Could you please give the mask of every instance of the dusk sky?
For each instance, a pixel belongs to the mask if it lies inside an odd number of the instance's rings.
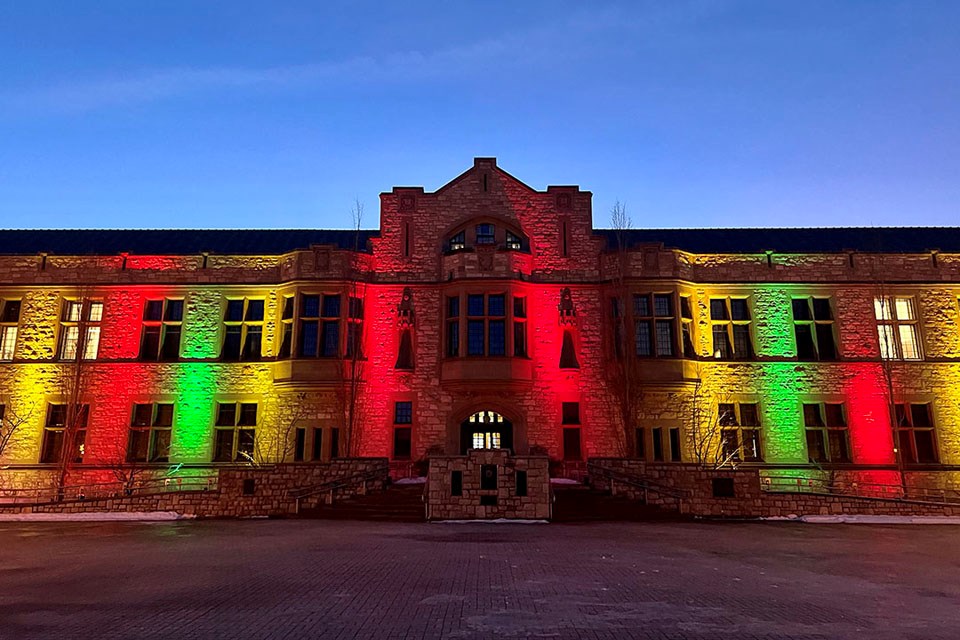
[[[355,197],[366,205],[365,227],[377,227],[378,194],[396,185],[421,185],[432,191],[472,165],[473,156],[497,156],[500,166],[539,190],[553,184],[577,184],[594,194],[594,226],[608,226],[611,204],[624,201],[636,227],[887,225],[960,225],[960,2],[887,1],[467,2],[47,2],[32,0],[0,4],[0,227],[347,227]]]

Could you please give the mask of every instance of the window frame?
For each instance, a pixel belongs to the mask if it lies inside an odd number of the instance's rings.
[[[839,346],[834,298],[830,295],[822,295],[813,294],[804,296],[791,296],[791,315],[793,319],[795,344],[796,352],[798,361],[822,362],[832,362],[840,360]],[[813,359],[808,358],[800,353],[800,340],[799,327],[808,327],[813,351]],[[821,327],[825,327],[829,332],[833,354],[831,358],[824,355],[824,348],[822,344]],[[816,301],[825,301],[830,315],[828,319],[817,318]],[[804,301],[808,317],[797,319],[795,304],[800,301]]]
[[[79,359],[93,361],[98,358],[105,304],[103,298],[76,298],[66,297],[62,300],[58,330],[57,359],[63,361],[75,361]],[[75,318],[71,312],[75,307],[79,310]],[[69,337],[73,329],[76,333],[74,337]],[[93,317],[95,308],[97,309],[96,318]],[[82,358],[80,354],[81,345],[83,350]],[[81,328],[84,334],[81,339]]]
[[[138,355],[138,360],[145,361],[170,362],[179,360],[183,333],[183,318],[186,304],[183,297],[165,297],[163,298],[148,298],[144,299],[143,316],[141,323],[141,334],[140,349]],[[158,329],[158,339],[156,349],[156,354],[152,355],[146,352],[148,330]],[[147,314],[150,303],[161,302],[161,311],[159,320],[148,319]],[[170,302],[180,302],[180,314],[178,319],[167,319]],[[166,354],[168,349],[167,344],[171,332],[176,335],[176,356]]]
[[[125,459],[126,463],[141,463],[145,464],[168,463],[170,459],[170,451],[173,430],[176,419],[176,407],[173,401],[155,401],[153,402],[137,402],[132,405],[131,422],[128,430],[127,449]],[[134,455],[134,433],[147,437],[144,456]],[[138,407],[150,406],[150,418],[145,425],[137,424]],[[170,406],[170,424],[166,425],[158,422],[162,416],[160,406]],[[162,437],[166,437],[165,450],[165,455],[158,455],[158,437],[160,441],[160,449],[163,449]]]
[[[235,400],[219,400],[215,401],[212,450],[210,458],[212,463],[225,463],[252,462],[256,454],[257,433],[262,417],[259,402],[237,399]],[[220,433],[231,432],[230,444],[231,446],[229,460],[219,456]],[[233,417],[232,424],[225,424],[221,422],[221,407],[233,405]],[[245,419],[244,407],[254,406],[254,425],[246,424]],[[250,433],[250,443],[248,457],[242,455],[241,444],[245,444],[246,433]]]
[[[802,418],[809,464],[853,464],[853,453],[851,447],[849,423],[847,407],[844,402],[814,400],[801,402],[801,408]],[[811,447],[811,436],[813,432],[817,434],[823,458],[819,459],[814,456]],[[816,407],[818,424],[810,424],[807,407]],[[837,407],[842,422],[838,424],[831,420],[830,406]],[[831,436],[838,437],[842,446],[838,456],[834,455],[833,441]]]
[[[222,311],[221,329],[222,333],[220,360],[226,362],[254,362],[261,361],[264,356],[264,331],[266,323],[266,297],[254,296],[225,296]],[[231,334],[231,329],[239,329],[239,347],[236,357],[228,356],[227,351],[227,344],[228,338]],[[251,333],[251,329],[259,329],[259,349],[251,356],[248,351]],[[230,303],[238,301],[242,303],[240,320],[232,320],[228,319]],[[262,314],[259,320],[249,318],[251,302],[259,302],[263,304]]]
[[[444,293],[443,318],[443,350],[444,358],[530,358],[530,345],[527,332],[529,296],[524,292],[517,291],[509,287],[479,290],[470,287]],[[482,315],[470,313],[470,297],[481,297],[483,306]],[[491,298],[503,298],[502,315],[491,315]],[[517,331],[523,335],[522,354],[517,352]],[[502,351],[492,349],[497,338],[503,346]],[[517,315],[517,300],[522,300],[522,316]],[[477,346],[482,336],[482,353],[478,352]],[[496,327],[502,327],[500,334],[496,334]]]
[[[14,360],[16,353],[16,349],[20,323],[23,307],[23,302],[22,298],[5,297],[0,299],[0,361],[10,362]],[[12,320],[8,317],[10,309],[15,304],[16,312],[16,319]]]
[[[941,465],[941,459],[936,425],[937,423],[934,404],[932,401],[899,400],[894,403],[894,417],[895,445],[903,463],[913,465]],[[917,445],[917,432],[928,434],[931,458],[924,460],[920,460],[920,449]],[[929,425],[917,425],[915,410],[922,406]],[[910,451],[910,458],[903,455],[906,449],[903,445],[904,436],[909,437]]]
[[[916,296],[912,294],[894,294],[874,295],[873,300],[875,321],[877,326],[877,332],[879,355],[882,360],[899,361],[924,361],[924,350],[919,307]],[[903,328],[912,329],[914,343],[916,350],[916,357],[904,357],[903,340]],[[908,319],[901,319],[898,307],[900,301],[907,301],[913,317]],[[890,327],[894,339],[889,343],[885,335],[884,327]],[[890,313],[890,317],[885,317],[888,309]],[[889,352],[892,343],[893,353]]]
[[[717,423],[720,431],[721,447],[724,463],[764,463],[763,436],[762,432],[763,424],[761,406],[759,402],[752,401],[731,400],[717,403]],[[753,406],[753,416],[756,420],[756,424],[744,424],[744,406]],[[749,440],[753,445],[754,455],[746,455],[748,439],[744,436],[747,431],[752,436]],[[736,451],[732,453],[728,447],[731,440],[727,435],[731,433],[735,434]],[[720,407],[730,406],[734,408],[732,413]],[[733,422],[724,422],[732,416]]]
[[[711,352],[714,359],[728,361],[749,361],[756,359],[756,350],[752,328],[753,316],[752,300],[751,296],[732,295],[715,295],[708,298],[708,312],[711,331]],[[748,315],[747,319],[733,319],[733,300],[743,301]],[[737,327],[745,327],[747,336],[747,353],[742,353],[737,347]],[[716,335],[718,327],[722,329],[726,337],[727,345],[730,351],[729,355],[724,355],[717,345]],[[725,312],[725,318],[714,318],[713,309],[713,301],[723,301]]]

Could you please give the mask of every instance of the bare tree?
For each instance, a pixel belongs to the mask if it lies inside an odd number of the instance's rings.
[[[356,198],[351,210],[352,228],[354,234],[353,253],[345,266],[347,283],[346,352],[337,360],[338,378],[335,391],[338,406],[343,422],[341,446],[347,457],[352,456],[359,449],[360,395],[364,380],[363,329],[363,302],[359,261],[361,234],[364,205]]]
[[[696,367],[696,377],[693,389],[688,402],[689,406],[687,410],[689,439],[695,463],[702,468],[713,469],[734,464],[738,459],[738,451],[726,451],[724,445],[724,419],[719,410],[719,406],[733,402],[728,397],[722,394],[714,396],[707,392],[703,383],[703,366],[698,363]],[[716,404],[717,410],[713,410]]]
[[[18,412],[8,405],[2,405],[2,412],[0,412],[0,459],[2,457],[10,445],[18,440],[18,433],[24,425],[32,419],[33,409],[33,404],[26,411]]]
[[[615,395],[621,428],[619,442],[621,454],[635,453],[636,444],[632,436],[632,429],[644,400],[644,392],[640,362],[635,353],[635,326],[632,299],[628,277],[630,270],[628,246],[628,232],[633,225],[624,203],[617,201],[611,210],[611,224],[615,232],[617,251],[613,284],[613,325],[611,350],[614,356],[605,370],[609,386]]]
[[[271,463],[282,463],[287,462],[294,452],[296,445],[296,432],[299,425],[306,417],[307,413],[305,405],[307,394],[302,392],[295,395],[296,402],[293,413],[280,425],[273,439],[265,445],[262,438],[256,438],[253,456],[246,456],[249,462],[255,466],[260,466]]]

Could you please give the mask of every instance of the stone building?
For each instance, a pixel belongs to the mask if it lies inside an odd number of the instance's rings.
[[[4,231],[0,233],[0,400],[7,431],[18,426],[0,457],[0,484],[7,486],[48,485],[60,470],[76,482],[108,481],[133,469],[156,474],[186,474],[221,466],[326,461],[337,457],[388,456],[394,476],[421,474],[429,456],[461,454],[472,448],[506,448],[520,455],[548,455],[553,475],[580,476],[589,457],[761,467],[771,475],[846,474],[881,483],[909,482],[953,487],[960,450],[960,229],[596,229],[589,194],[572,185],[537,191],[500,169],[492,158],[477,158],[471,168],[434,192],[402,186],[380,195],[380,230]]]

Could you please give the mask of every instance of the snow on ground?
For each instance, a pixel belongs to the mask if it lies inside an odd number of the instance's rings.
[[[397,485],[408,485],[425,484],[427,479],[424,477],[410,477],[406,478],[401,478],[392,482]]]
[[[892,516],[870,515],[810,515],[802,516],[790,515],[792,516],[763,518],[761,520],[779,522],[787,521],[820,524],[939,524],[955,525],[960,524],[960,517],[934,516]]]
[[[168,521],[193,518],[190,516],[170,511],[160,511],[156,512],[97,512],[75,513],[0,513],[0,522],[91,522],[114,521]]]
[[[501,518],[497,519],[453,520],[444,520],[430,521],[435,524],[497,524],[548,524],[548,520],[524,519],[514,519]]]
[[[557,485],[578,485],[583,484],[576,480],[571,479],[567,478],[550,478],[550,484]]]

